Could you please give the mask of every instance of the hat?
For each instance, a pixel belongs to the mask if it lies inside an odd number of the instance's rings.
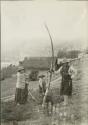
[[[45,77],[45,75],[40,75],[39,78],[41,78]]]
[[[21,71],[25,69],[23,68],[25,67],[21,66],[19,68],[18,66],[18,71]]]

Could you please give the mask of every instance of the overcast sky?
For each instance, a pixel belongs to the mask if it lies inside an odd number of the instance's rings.
[[[36,1],[12,1],[14,2],[8,1],[7,2],[3,1],[1,3],[1,40],[2,54],[4,54],[4,58],[6,55],[7,57],[9,53],[13,54],[14,57],[15,54],[20,53],[16,56],[26,56],[27,55],[32,56],[30,55],[36,56],[36,54],[39,49],[37,51],[37,48],[43,49],[43,45],[44,46],[50,45],[50,42],[48,34],[44,26],[44,22],[46,22],[48,26],[52,36],[54,43],[53,42],[54,45],[58,44],[63,41],[72,41],[77,40],[82,42],[84,47],[86,46],[88,38],[87,34],[88,34],[88,9],[88,2],[86,1],[60,1],[50,0],[52,1],[48,0],[44,2],[39,0],[34,0]],[[23,49],[25,45],[26,53],[26,55],[24,51],[22,53],[22,47]],[[38,56],[43,55],[41,52]],[[27,49],[31,51],[30,52],[28,51],[27,50]],[[19,51],[20,49],[21,47],[21,51]],[[16,48],[17,50],[17,52],[16,53]]]

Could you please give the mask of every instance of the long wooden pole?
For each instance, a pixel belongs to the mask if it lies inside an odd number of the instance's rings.
[[[43,100],[43,102],[42,106],[44,107],[46,100],[46,98],[50,88],[51,78],[52,80],[52,74],[54,62],[54,54],[53,41],[49,30],[47,24],[46,26],[46,22],[44,25],[47,31],[51,42],[52,54],[52,61],[51,59],[52,63],[51,61],[50,74],[50,78],[48,82],[48,86],[45,93]]]
[[[51,43],[52,55],[51,65],[50,70],[50,80],[48,88],[49,86],[50,88],[51,77],[52,79],[52,73],[54,62],[54,51],[53,42],[50,32],[46,23],[44,23],[46,29],[48,33]]]

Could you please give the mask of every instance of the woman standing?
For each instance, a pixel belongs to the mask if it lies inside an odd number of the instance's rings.
[[[26,90],[25,92],[26,86],[26,80],[25,71],[24,67],[20,66],[18,69],[17,76],[16,88],[15,101],[17,105],[22,104],[24,104],[26,102],[26,98],[27,94],[25,95]]]
[[[64,59],[63,62],[63,64],[60,68],[56,73],[60,73],[62,78],[61,82],[60,91],[60,95],[64,97],[64,105],[68,105],[68,102],[71,102],[72,92],[72,80],[76,73],[76,70],[71,66],[70,62],[66,59]]]
[[[68,103],[68,97],[70,93],[69,92],[71,88],[70,83],[70,76],[68,70],[69,72],[69,67],[68,62],[65,62],[62,67],[60,71],[61,77],[62,75],[61,87],[60,91],[60,95],[63,95],[64,97],[64,104],[67,105]]]

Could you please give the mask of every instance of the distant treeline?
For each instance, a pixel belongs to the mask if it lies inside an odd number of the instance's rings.
[[[53,58],[49,57],[30,57],[32,58],[25,57],[23,61],[23,66],[24,64],[25,69],[33,69],[46,70],[50,68],[51,60]]]
[[[25,69],[33,71],[32,70],[40,71],[38,70],[48,70],[50,68],[51,60],[53,58],[49,57],[30,57],[32,58],[25,57],[23,61],[22,60],[22,65],[23,65]],[[0,80],[4,80],[5,78],[9,78],[15,74],[17,73],[17,67],[19,66],[11,65],[13,64],[10,65],[6,67],[2,68],[1,73],[0,77],[1,76]]]
[[[24,69],[33,70],[35,69],[36,70],[48,70],[50,67],[51,62],[52,58],[53,57],[32,57],[28,58],[30,57],[25,57],[23,61],[22,60],[23,66],[26,68]],[[17,70],[17,66],[10,64],[12,65],[7,66],[9,67],[2,68],[1,72],[1,76],[0,74],[1,78],[0,79],[3,80],[6,78],[8,78],[12,76],[14,74],[16,74]],[[60,58],[65,58],[63,57],[70,58],[77,58],[79,53],[81,52],[77,50],[67,51],[60,51],[62,50],[58,51],[57,57]],[[56,56],[54,59],[55,62],[56,58]]]
[[[9,78],[10,77],[14,74],[16,74],[17,70],[17,66],[10,64],[9,66],[5,67],[3,67],[1,71],[0,80],[4,80],[5,78]]]
[[[60,58],[65,58],[63,57],[69,58],[73,58],[71,59],[75,58],[78,58],[78,56],[80,53],[80,51],[78,50],[71,50],[69,51],[61,50],[59,51],[58,52],[57,57]]]

